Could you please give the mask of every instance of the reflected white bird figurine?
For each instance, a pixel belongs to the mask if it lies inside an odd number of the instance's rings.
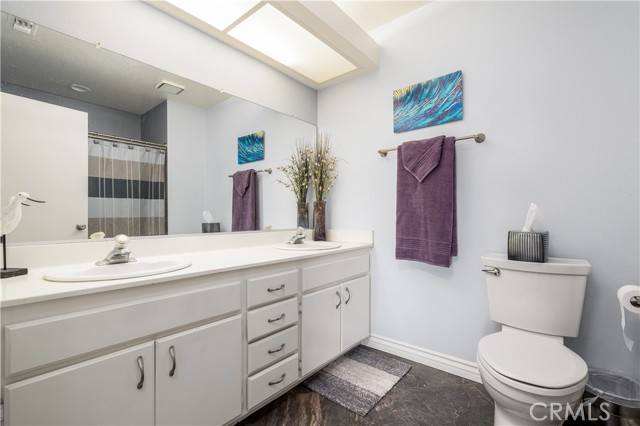
[[[44,203],[44,201],[40,201],[30,198],[28,193],[24,192],[20,192],[11,197],[7,206],[3,207],[0,212],[0,235],[3,236],[13,231],[18,225],[22,217],[22,205],[28,206],[30,205],[23,202],[26,200],[39,203]]]
[[[24,192],[20,192],[10,198],[8,205],[4,207],[0,210],[0,238],[2,242],[2,250],[3,266],[0,272],[0,279],[15,277],[28,274],[27,268],[7,268],[6,235],[14,230],[18,225],[22,217],[22,205],[30,206],[22,201],[27,200],[39,203],[45,202],[30,198],[28,193]]]

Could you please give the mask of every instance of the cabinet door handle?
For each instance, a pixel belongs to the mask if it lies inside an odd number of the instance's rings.
[[[137,389],[142,389],[144,382],[144,366],[143,357],[138,355],[137,360],[137,364],[139,369],[140,375],[140,379],[137,385]]]
[[[283,290],[285,288],[285,284],[281,284],[279,287],[273,288],[268,288],[267,291],[270,292],[275,292],[281,290]]]
[[[349,291],[348,287],[345,287],[346,293],[347,291],[348,298],[345,302],[345,305],[347,305],[351,298],[350,289]]]
[[[270,318],[269,317],[268,322],[271,323],[281,320],[285,318],[285,313],[282,313],[279,317],[275,318]]]
[[[283,373],[280,379],[276,381],[271,381],[267,384],[270,386],[272,386],[280,383],[283,382],[286,376],[286,373]]]
[[[285,347],[285,343],[282,343],[280,347],[277,349],[270,349],[268,350],[268,354],[273,354],[282,351]]]
[[[170,346],[169,351],[169,353],[171,357],[172,363],[172,367],[169,373],[169,376],[172,377],[174,376],[176,369],[176,361],[175,350],[174,346]]]
[[[342,303],[342,300],[340,292],[336,291],[336,295],[338,296],[339,300],[338,304],[336,305],[336,309],[338,309]]]

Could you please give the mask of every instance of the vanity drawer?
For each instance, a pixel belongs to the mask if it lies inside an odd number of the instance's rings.
[[[282,329],[297,322],[298,318],[298,313],[297,298],[290,299],[248,312],[247,317],[247,332],[249,341],[254,340],[262,336]]]
[[[248,370],[249,374],[283,358],[298,350],[298,327],[297,325],[250,344],[248,348]]]
[[[298,269],[280,273],[261,277],[253,278],[247,280],[247,295],[248,309],[257,305],[271,302],[291,296],[298,292]]]
[[[261,372],[248,378],[248,409],[251,409],[258,404],[294,382],[298,379],[298,354],[296,353],[288,358]]]
[[[239,311],[241,306],[241,289],[240,282],[232,282],[183,292],[74,313],[54,316],[38,320],[13,324],[5,327],[4,346],[6,376],[94,351],[199,321],[233,312]]]
[[[344,281],[368,273],[370,268],[368,255],[361,255],[322,264],[302,268],[302,291],[304,292],[331,283]]]

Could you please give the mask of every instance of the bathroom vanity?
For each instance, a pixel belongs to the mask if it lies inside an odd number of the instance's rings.
[[[179,254],[193,263],[190,267],[161,275],[108,281],[63,283],[45,281],[41,277],[51,266],[32,268],[27,278],[2,283],[2,391],[5,425],[36,424],[232,424],[283,393],[369,336],[370,242],[346,242],[336,249],[318,251],[281,251],[272,244],[199,251]]]

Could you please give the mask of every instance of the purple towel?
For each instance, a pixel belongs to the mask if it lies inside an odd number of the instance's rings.
[[[258,229],[258,205],[257,188],[256,173],[254,168],[234,173],[233,178],[232,203],[232,231],[249,231]]]
[[[455,137],[440,136],[430,139],[407,142],[398,147],[396,218],[396,259],[413,260],[444,267],[450,267],[451,257],[457,255],[456,204],[455,171]]]

